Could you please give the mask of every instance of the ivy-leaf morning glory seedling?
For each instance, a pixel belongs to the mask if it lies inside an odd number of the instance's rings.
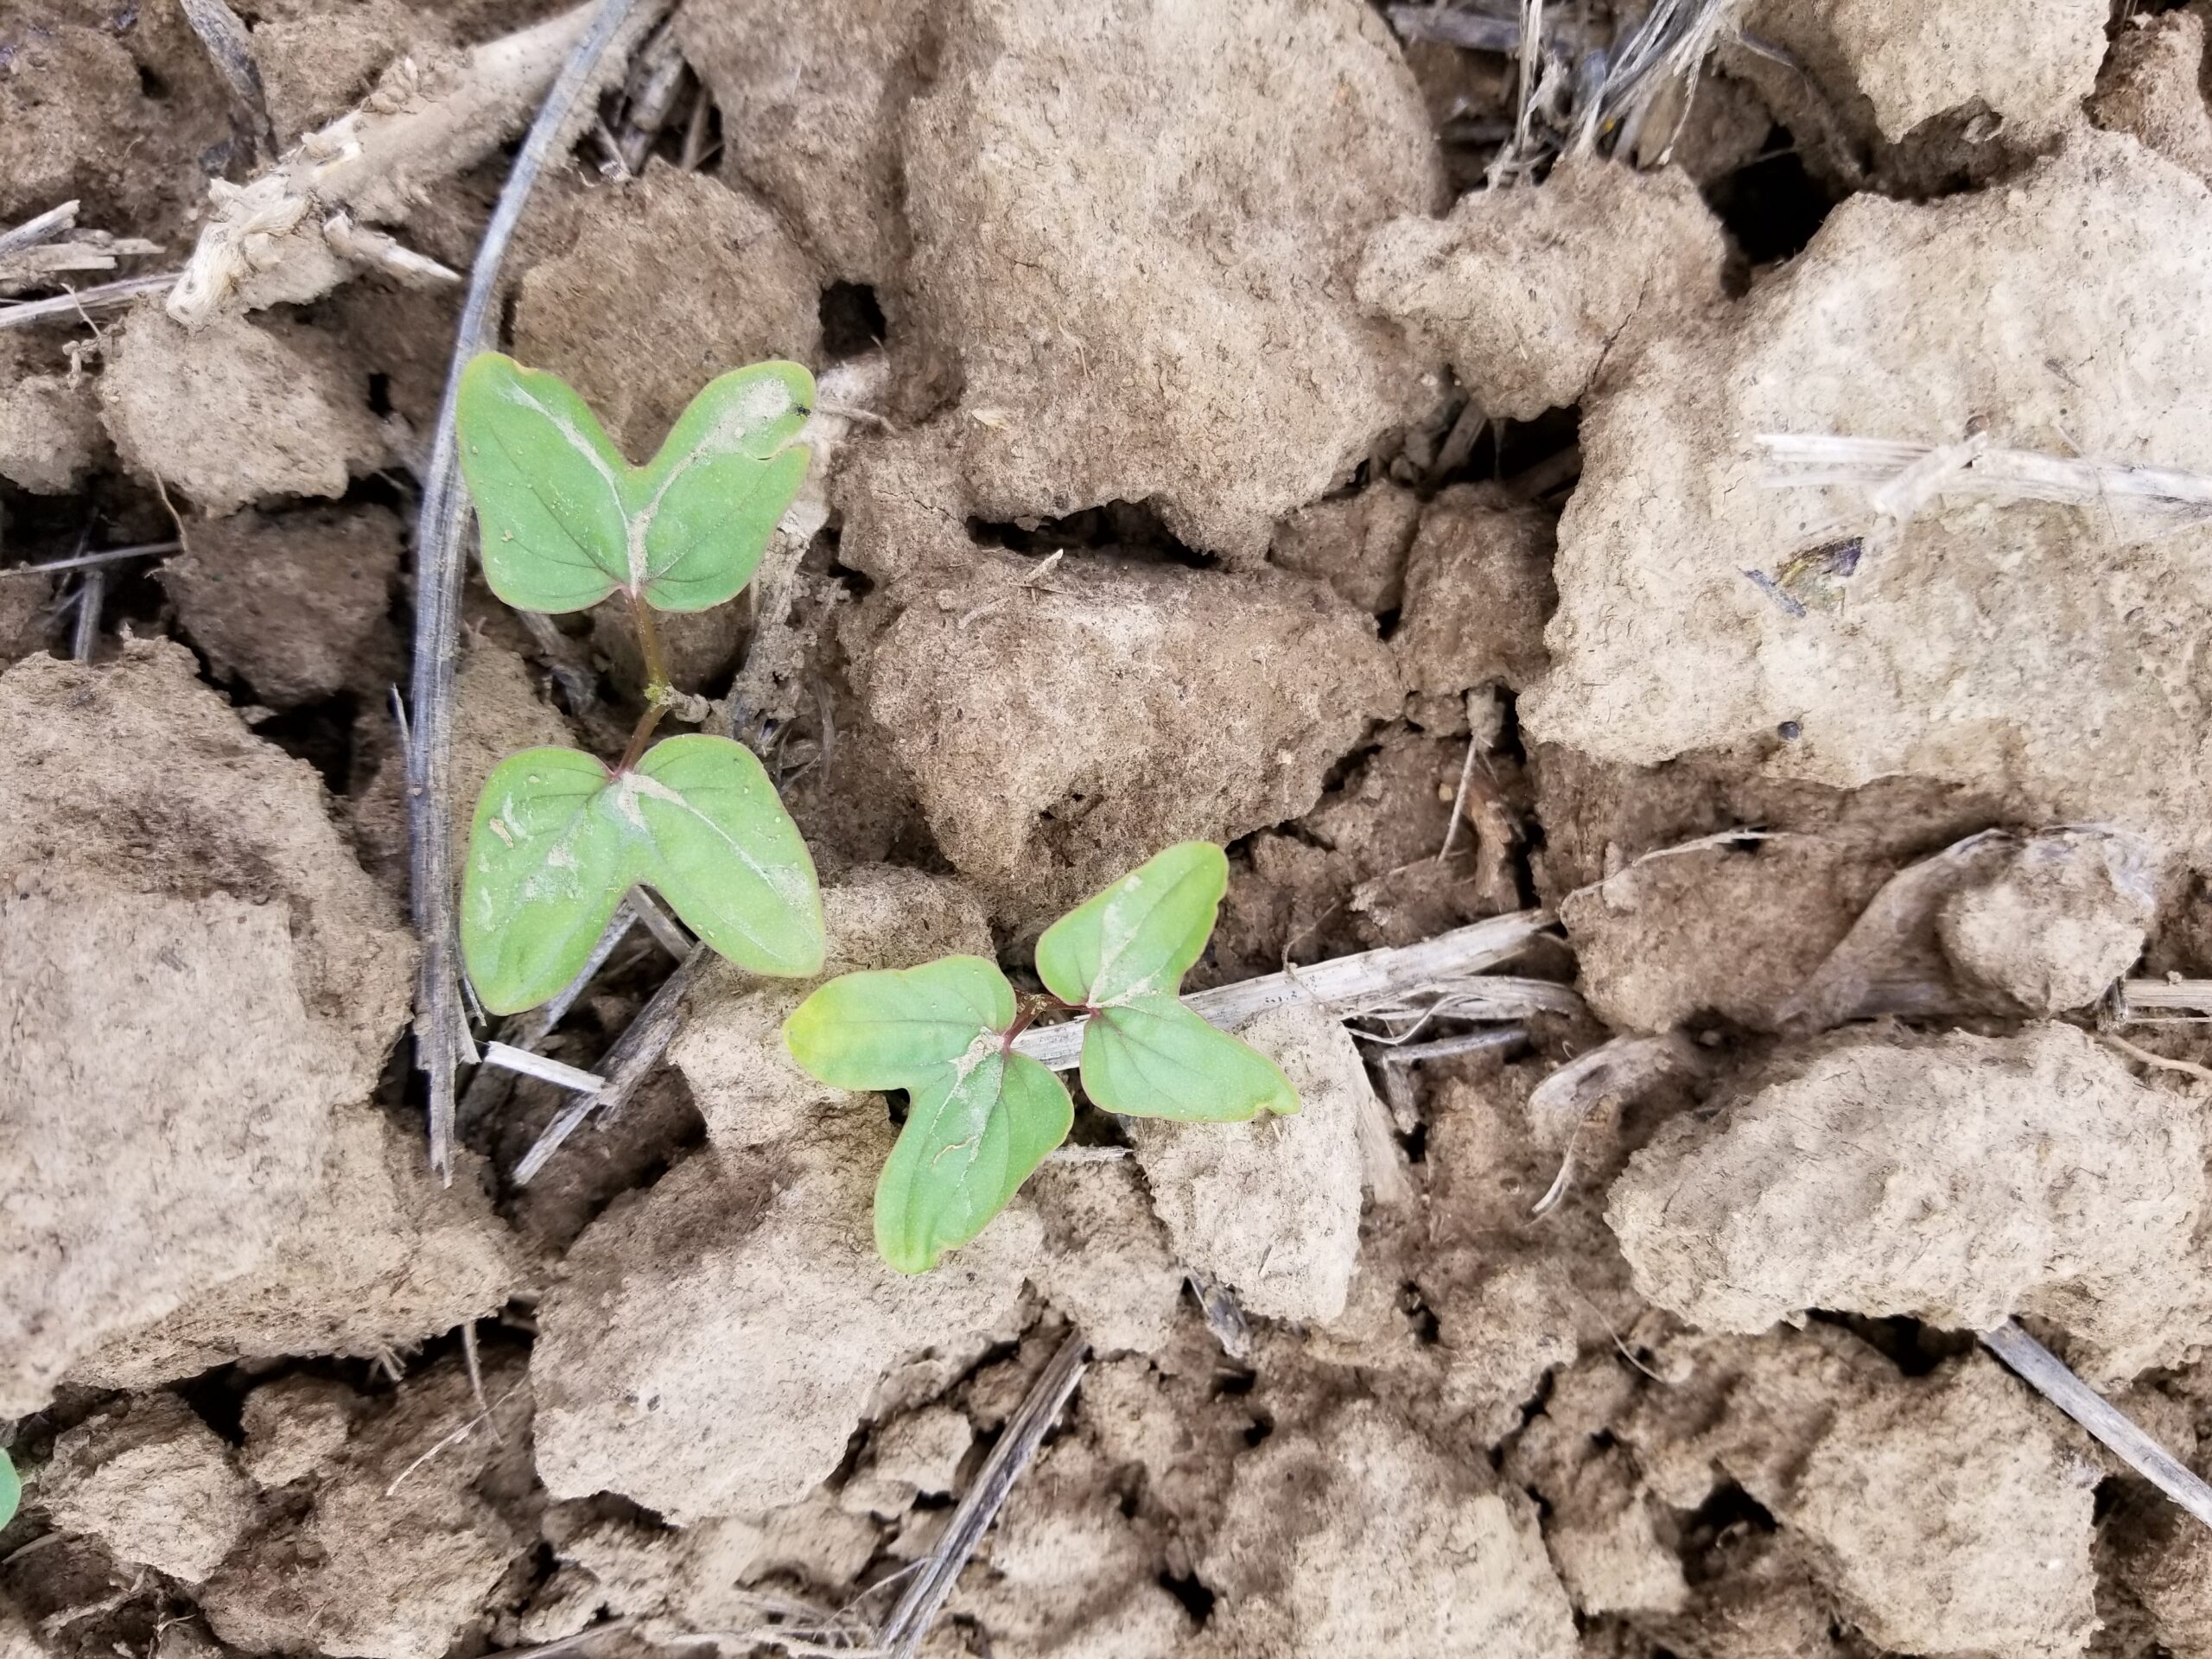
[[[810,452],[796,440],[812,410],[815,385],[807,369],[788,362],[761,363],[716,378],[692,400],[647,467],[631,467],[583,400],[559,378],[489,352],[474,359],[462,375],[456,410],[462,469],[480,518],[486,581],[500,600],[518,608],[556,614],[588,607],[621,590],[655,610],[690,613],[733,598],[753,575],[773,530],[803,481]]]
[[[963,955],[912,969],[842,975],[809,995],[785,1024],[785,1044],[800,1067],[834,1088],[908,1090],[909,1115],[877,1186],[874,1219],[879,1251],[899,1272],[920,1273],[978,1235],[1072,1127],[1072,1100],[1057,1076],[1013,1049],[1044,1000],[1025,1008],[995,964]],[[1035,962],[1054,1005],[1086,1014],[1081,1077],[1093,1103],[1119,1114],[1218,1122],[1297,1110],[1296,1093],[1271,1061],[1191,1012],[1177,996],[1181,979],[1205,947],[1227,885],[1227,861],[1218,846],[1189,842],[1169,849],[1053,925],[1039,941]]]
[[[1192,1012],[1178,997],[1182,977],[1200,956],[1212,931],[1227,882],[1227,859],[1219,846],[1193,841],[1169,848],[1048,928],[1036,946],[1036,969],[1046,988],[1063,1004],[1089,1014],[1079,1064],[1085,1092],[1101,1109],[1122,1115],[1219,1122],[1248,1120],[1262,1109],[1287,1114],[1297,1109],[1295,1092],[1272,1062]]]
[[[762,363],[717,378],[692,400],[647,467],[631,467],[580,397],[556,377],[486,353],[463,371],[456,407],[461,464],[478,516],[486,582],[517,608],[560,613],[626,594],[647,669],[644,714],[614,768],[576,749],[538,747],[509,757],[491,772],[476,807],[463,880],[461,941],[470,980],[487,1010],[509,1014],[547,1001],[573,979],[632,884],[651,884],[704,943],[740,965],[766,975],[805,976],[819,970],[824,945],[818,887],[809,853],[756,757],[730,739],[694,733],[646,747],[654,728],[678,695],[665,676],[654,612],[700,610],[732,598],[754,574],[774,529],[803,481],[810,454],[797,440],[813,408],[812,376],[795,363]]]
[[[1067,1089],[1047,1067],[1011,1051],[1020,1025],[1014,988],[995,963],[961,955],[913,969],[843,975],[815,992],[794,1012],[784,1028],[787,1046],[803,1068],[833,1086],[858,1090],[905,1089],[910,1096],[906,1121],[877,1185],[874,1222],[879,1251],[893,1268],[912,1274],[933,1267],[944,1252],[976,1237],[1072,1127],[1073,1106]]]

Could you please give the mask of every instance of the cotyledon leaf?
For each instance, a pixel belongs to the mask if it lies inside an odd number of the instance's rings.
[[[824,947],[820,899],[810,857],[755,756],[728,739],[691,734],[656,745],[632,770],[615,774],[581,751],[539,747],[508,758],[492,772],[477,805],[463,880],[461,936],[467,973],[486,1007],[499,1014],[518,1013],[549,999],[573,979],[630,884],[648,882],[707,944],[740,965],[766,975],[804,976],[818,971]]]
[[[478,517],[486,580],[498,597],[519,609],[556,613],[584,608],[607,597],[629,580],[628,520],[621,487],[629,466],[584,401],[559,378],[490,352],[474,358],[461,374],[456,404],[456,429],[461,466]]]
[[[607,791],[610,773],[594,757],[568,748],[541,747],[510,756],[490,772],[476,806],[463,880],[460,928],[465,965],[480,1001],[495,1014],[518,1013],[548,1000],[575,977],[638,871],[644,847],[615,817],[594,809]]]
[[[1034,957],[1040,978],[1054,995],[1069,1003],[1105,1007],[1154,991],[1173,994],[1206,945],[1227,882],[1227,861],[1221,848],[1205,842],[1187,842],[1171,846],[1052,925],[1039,940]]]
[[[682,921],[717,952],[743,968],[767,975],[803,977],[820,971],[825,946],[819,891],[810,855],[758,760],[747,747],[725,738],[693,733],[666,740],[649,749],[629,778],[617,780],[612,791],[618,810],[649,836],[656,855],[643,876],[666,899]]]
[[[463,373],[455,411],[461,464],[479,516],[486,582],[502,600],[522,609],[554,613],[585,608],[620,589],[638,594],[659,610],[694,611],[728,601],[751,579],[775,527],[804,478],[810,451],[795,441],[814,406],[814,380],[802,365],[780,361],[753,365],[712,380],[679,417],[655,458],[644,467],[631,467],[581,397],[557,377],[491,352],[474,358]]]
[[[1052,925],[1039,940],[1035,958],[1040,977],[1057,997],[1091,1009],[1082,1046],[1081,1072],[1086,1093],[1101,1109],[1125,1115],[1218,1122],[1247,1120],[1263,1109],[1282,1114],[1297,1110],[1296,1093],[1273,1062],[1186,1009],[1176,995],[1183,976],[1198,959],[1209,939],[1227,883],[1226,855],[1212,843],[1192,842],[1171,846]]]
[[[789,1017],[783,1030],[787,1047],[800,1067],[832,1087],[866,1090],[916,1087],[962,1058],[982,1033],[1003,1032],[1015,1018],[1015,1000],[1011,987],[995,964],[972,956],[954,956],[910,969],[873,970],[841,976],[811,994]]]
[[[795,496],[809,466],[810,450],[795,442],[812,410],[816,391],[810,373],[794,363],[769,361],[722,375],[702,390],[679,417],[654,461],[641,472],[632,523],[641,526],[645,600],[658,610],[681,612],[709,608],[734,596],[751,578],[779,522]]]
[[[900,1273],[917,1274],[932,1268],[945,1252],[975,1239],[1044,1159],[1065,1140],[1072,1124],[1072,1098],[1057,1076],[1036,1061],[1004,1051],[994,1033],[983,1034],[975,1052],[963,1062],[938,1067],[938,1076],[911,1090],[907,1119],[878,1182],[874,1215],[877,1245],[885,1260]]]
[[[13,1518],[20,1504],[22,1488],[20,1476],[7,1452],[0,1451],[0,1528],[4,1528]]]
[[[895,1269],[913,1274],[932,1268],[945,1252],[975,1239],[1072,1127],[1072,1101],[1065,1085],[1048,1069],[1008,1051],[1007,1035],[1016,1019],[1016,998],[996,965],[980,957],[957,955],[909,969],[868,971],[839,976],[809,996],[785,1023],[785,1045],[801,1067],[833,1087],[907,1090],[908,1115],[877,1185],[874,1223],[879,1251]]]
[[[1234,1122],[1249,1119],[1262,1109],[1287,1115],[1299,1109],[1295,1090],[1272,1061],[1237,1039],[1211,1026],[1170,994],[1145,993],[1091,1014],[1084,1038],[1080,1065],[1084,1090],[1096,1106],[1116,1114],[1202,1122]]]

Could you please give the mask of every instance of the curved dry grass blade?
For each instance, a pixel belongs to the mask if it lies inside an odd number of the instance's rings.
[[[417,1065],[429,1077],[430,1166],[442,1181],[451,1182],[456,1069],[474,1051],[461,1008],[457,925],[452,868],[451,740],[467,500],[459,484],[454,427],[455,398],[461,369],[494,336],[500,267],[530,194],[548,161],[572,138],[571,123],[591,111],[584,95],[639,8],[640,0],[603,0],[539,111],[499,199],[472,267],[423,491],[416,530],[416,607],[411,690],[413,738],[407,757],[411,890],[416,929],[422,946],[416,1028]]]

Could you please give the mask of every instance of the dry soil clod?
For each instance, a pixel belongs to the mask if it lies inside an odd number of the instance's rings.
[[[537,1400],[538,1475],[557,1497],[617,1491],[676,1521],[753,1514],[802,1498],[835,1471],[882,1376],[898,1363],[928,1351],[971,1356],[1020,1329],[1020,1286],[1042,1232],[1034,1217],[1012,1211],[934,1273],[912,1280],[896,1274],[875,1255],[870,1216],[874,1174],[890,1148],[892,1126],[880,1119],[837,1121],[773,1154],[709,1152],[690,1158],[648,1192],[607,1211],[570,1249],[566,1281],[542,1303],[532,1370]]]
[[[1298,1091],[1300,1109],[1294,1116],[1232,1126],[1135,1121],[1130,1131],[1154,1202],[1181,1262],[1228,1285],[1249,1313],[1291,1320],[1326,1320],[1343,1312],[1357,1248],[1363,1169],[1357,1125],[1371,1089],[1354,1039],[1334,1017],[1317,1007],[1292,1005],[1261,1014],[1238,1028],[1239,1037],[1274,1059]]]
[[[127,1402],[60,1436],[41,1479],[40,1497],[56,1527],[98,1537],[120,1562],[149,1566],[193,1585],[204,1580],[230,1552],[255,1518],[252,1494],[229,1447],[175,1395],[154,1392]]]
[[[2087,106],[2090,118],[2100,126],[2130,133],[2148,147],[2212,187],[2212,112],[2204,89],[2207,21],[2202,10],[2179,10],[2166,13],[2131,17],[2113,41],[2098,76],[2096,90]]]
[[[1654,1395],[1652,1418],[1622,1433],[1653,1464],[1667,1459],[1666,1484],[1697,1465],[1700,1483],[1723,1471],[1770,1512],[1847,1620],[1882,1649],[1923,1655],[1998,1655],[2008,1659],[2056,1659],[2085,1652],[2097,1624],[2091,1548],[2096,1472],[2078,1432],[2052,1414],[1987,1357],[1974,1352],[1921,1379],[1901,1378],[1886,1360],[1841,1331],[1817,1326],[1804,1333],[1779,1333],[1729,1353],[1704,1348],[1694,1382],[1672,1402]],[[1713,1415],[1664,1453],[1647,1438],[1674,1408],[1701,1408]],[[1688,1485],[1666,1493],[1675,1503],[1690,1495]]]
[[[852,649],[867,652],[862,698],[910,775],[938,842],[955,868],[1007,912],[1032,916],[1076,900],[1125,870],[1141,852],[1180,838],[1232,839],[1310,808],[1332,760],[1401,702],[1397,676],[1370,619],[1317,583],[1272,571],[1239,576],[1087,560],[1056,570],[1049,591],[1022,590],[1019,560],[977,558],[966,575],[940,583],[892,582],[846,628]]]
[[[2139,1083],[2091,1039],[2069,1027],[2044,1024],[1997,1039],[1959,1033],[1920,1039],[1862,1027],[1787,1053],[1710,1123],[1678,1117],[1636,1154],[1613,1187],[1606,1214],[1643,1294],[1702,1329],[1754,1332],[1811,1308],[1916,1318],[1952,1329],[1984,1332],[2021,1313],[2043,1318],[2072,1336],[2074,1364],[2093,1381],[2117,1381],[2194,1355],[2212,1335],[2197,1230],[2205,1205],[2201,1122],[2190,1101]]]
[[[382,464],[389,454],[385,436],[350,377],[349,365],[325,334],[295,326],[264,326],[231,317],[195,332],[187,331],[149,305],[139,308],[112,338],[107,365],[99,380],[102,419],[126,468],[173,488],[210,515],[226,515],[253,503],[279,496],[340,497],[353,476]]]
[[[1744,23],[1759,35],[1794,53],[1854,123],[1868,120],[1882,139],[1894,144],[1940,116],[1971,106],[1995,118],[1985,139],[2000,131],[2006,142],[2029,146],[2078,120],[2080,102],[2093,88],[2104,54],[2107,10],[2100,0],[2043,0],[2003,10],[1966,0],[1758,0],[1745,11]]]
[[[403,1019],[410,941],[332,823],[314,771],[251,735],[176,645],[126,644],[121,658],[97,670],[35,656],[0,677],[0,995],[14,1039],[0,1049],[0,1108],[10,1144],[37,1151],[6,1166],[4,1204],[10,1363],[0,1399],[16,1414],[41,1408],[55,1380],[81,1355],[156,1323],[238,1275],[270,1272],[316,1191],[342,1115],[362,1111]],[[162,780],[159,812],[148,816],[147,779]],[[228,1040],[211,1046],[207,1033],[218,1020]]]
[[[202,1610],[223,1642],[250,1651],[308,1651],[361,1659],[434,1659],[481,1617],[486,1598],[527,1541],[510,1505],[529,1485],[531,1399],[520,1363],[510,1357],[487,1367],[484,1383],[504,1433],[493,1434],[457,1357],[404,1381],[395,1394],[374,1402],[264,1384],[278,1396],[248,1407],[248,1462],[265,1464],[276,1444],[297,1440],[336,1448],[321,1465],[304,1505],[283,1508],[234,1551],[203,1591]],[[338,1440],[334,1414],[346,1425]]]
[[[1551,672],[1519,704],[1527,733],[1612,761],[1652,765],[1688,751],[1738,742],[1766,743],[1769,773],[1847,789],[1903,771],[1991,791],[2014,821],[2119,821],[2192,852],[2204,842],[2206,772],[2187,659],[2197,628],[2195,548],[2212,530],[2183,528],[2146,544],[2095,507],[1986,503],[1913,518],[1879,557],[1840,551],[1865,530],[1822,491],[1764,489],[1761,433],[1879,433],[1941,446],[1986,422],[1993,447],[2029,448],[2062,429],[2080,454],[2202,472],[2212,467],[2212,437],[2195,390],[2212,372],[2212,306],[2183,302],[2149,365],[2120,371],[2108,348],[2114,319],[2212,283],[2202,263],[2178,253],[2212,240],[2212,195],[2130,139],[2077,128],[2055,155],[2006,185],[1919,206],[1857,195],[1834,210],[1803,254],[1726,315],[1658,340],[1582,422],[1583,475],[1561,523]],[[1794,614],[1745,573],[1805,588]],[[2009,343],[2031,335],[2043,346],[2024,355]]]
[[[1222,1597],[1199,1649],[1210,1654],[1265,1653],[1286,1659],[1380,1659],[1410,1650],[1478,1651],[1504,1659],[1568,1659],[1579,1650],[1573,1615],[1526,1500],[1436,1458],[1424,1441],[1374,1403],[1349,1403],[1312,1429],[1282,1428],[1237,1465],[1224,1522],[1200,1567]]]
[[[904,109],[902,153],[912,255],[903,288],[914,326],[957,359],[965,385],[956,435],[972,510],[992,520],[1059,514],[1113,501],[1153,501],[1183,540],[1237,562],[1257,563],[1277,517],[1325,493],[1384,429],[1413,416],[1425,400],[1419,359],[1392,331],[1357,315],[1348,283],[1363,237],[1382,219],[1438,207],[1441,169],[1418,93],[1380,16],[1349,1],[1246,0],[1195,10],[1063,6],[1043,0],[974,0],[947,35],[937,79]],[[1145,87],[1145,118],[1133,122],[1120,96],[1065,95],[1069,84]]]
[[[1450,362],[1456,376],[1488,416],[1523,421],[1580,402],[1602,372],[1621,367],[1647,338],[1671,330],[1720,301],[1726,238],[1688,178],[1676,170],[1649,173],[1594,158],[1562,162],[1541,187],[1497,188],[1462,196],[1446,219],[1402,218],[1384,226],[1370,238],[1357,276],[1358,299],[1370,310],[1401,321]]]

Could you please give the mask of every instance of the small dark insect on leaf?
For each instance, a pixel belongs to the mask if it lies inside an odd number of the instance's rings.
[[[1854,537],[1828,542],[1789,556],[1771,576],[1760,570],[1745,569],[1741,573],[1770,596],[1792,618],[1802,618],[1811,609],[1831,609],[1841,600],[1844,583],[1855,574],[1866,550],[1863,537]]]

